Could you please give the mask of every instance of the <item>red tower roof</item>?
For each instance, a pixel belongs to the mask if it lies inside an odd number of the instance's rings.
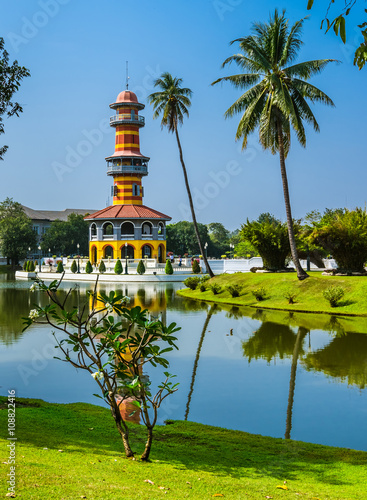
[[[116,100],[117,103],[121,102],[128,103],[135,102],[133,103],[138,103],[138,100],[136,94],[131,91],[127,90],[123,90],[125,91],[120,92]]]
[[[171,217],[164,214],[148,207],[144,205],[128,205],[113,205],[96,212],[85,217],[86,220],[103,219],[156,219],[171,220]]]
[[[138,109],[144,109],[145,105],[141,103],[138,102],[138,99],[135,93],[129,90],[125,90],[121,92],[120,92],[117,98],[115,103],[110,104],[110,108],[115,109],[126,106],[131,106]]]

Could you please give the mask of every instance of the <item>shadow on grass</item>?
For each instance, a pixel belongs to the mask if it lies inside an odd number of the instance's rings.
[[[311,481],[318,481],[332,485],[345,485],[352,484],[351,473],[347,476],[333,471],[333,467],[345,463],[356,468],[367,464],[367,453],[338,448],[333,448],[288,440],[271,438],[218,428],[185,421],[175,421],[170,425],[156,427],[155,431],[151,458],[178,468],[193,471],[207,471],[219,476],[258,478],[263,477],[272,477],[281,480],[296,480],[306,474]],[[17,431],[20,443],[40,448],[62,449],[70,453],[95,454],[105,456],[124,456],[123,445],[108,409],[83,403],[63,405],[50,404],[37,400],[38,406],[31,406],[32,400],[17,409]],[[134,451],[141,454],[146,435],[144,427],[135,424],[131,426],[131,444]],[[0,420],[6,418],[6,412],[0,411]]]

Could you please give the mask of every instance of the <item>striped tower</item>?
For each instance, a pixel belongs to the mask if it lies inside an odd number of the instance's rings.
[[[143,204],[143,195],[142,178],[148,174],[148,167],[149,157],[144,156],[140,151],[139,131],[145,124],[144,117],[138,114],[145,106],[138,102],[137,96],[127,89],[119,94],[116,100],[110,107],[116,112],[110,119],[110,125],[115,128],[115,152],[110,156],[106,157],[107,167],[107,175],[113,177],[112,195],[114,204],[84,218],[90,222],[90,262],[97,263],[104,259],[125,259],[125,270],[128,263],[133,266],[132,271],[139,260],[146,258],[153,259],[158,263],[164,264],[166,257],[166,222],[172,218]]]
[[[111,104],[110,108],[116,110],[116,114],[110,118],[110,125],[116,128],[115,137],[115,151],[113,155],[106,158],[107,164],[107,174],[113,176],[114,181],[113,190],[113,205],[127,204],[142,205],[143,192],[142,181],[142,177],[148,174],[148,164],[149,158],[142,155],[140,151],[139,129],[145,125],[144,118],[137,113],[146,106],[138,102],[136,95],[132,92],[127,90],[119,94],[115,103]]]

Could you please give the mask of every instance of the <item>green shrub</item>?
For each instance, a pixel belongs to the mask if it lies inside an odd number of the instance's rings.
[[[216,283],[214,283],[209,286],[209,287],[213,294],[216,295],[222,292],[222,287]]]
[[[99,273],[100,273],[104,274],[102,273],[106,272],[106,267],[103,260],[101,260],[99,267]]]
[[[256,221],[251,221],[247,220],[246,224],[242,225],[240,235],[242,239],[248,241],[262,257],[264,268],[271,270],[285,269],[287,258],[290,254],[290,248],[287,223],[283,223],[268,213],[262,213]],[[294,220],[294,229],[296,237],[300,230],[300,226],[298,222]]]
[[[173,269],[170,259],[167,259],[166,261],[165,270],[165,274],[170,275],[174,273]]]
[[[38,266],[38,261],[36,259],[35,263],[35,267]]]
[[[27,271],[27,265],[28,261],[25,260],[23,264],[23,270],[26,271]]]
[[[77,264],[75,260],[73,260],[72,264],[70,269],[72,273],[76,273],[77,271]]]
[[[58,261],[57,265],[57,269],[56,271],[57,273],[61,273],[65,270],[64,269],[62,261]]]
[[[359,207],[354,210],[342,209],[326,210],[323,216],[319,221],[313,222],[312,232],[309,237],[312,244],[320,246],[328,253],[332,255],[336,262],[340,271],[345,272],[364,272],[364,265],[367,260],[367,212]]]
[[[232,297],[239,297],[242,290],[243,286],[239,284],[236,284],[232,285],[228,285],[226,288]]]
[[[284,297],[288,300],[288,304],[294,304],[296,301],[297,293],[290,290],[289,290],[285,292]]]
[[[201,272],[201,270],[199,262],[195,259],[194,258],[192,265],[192,272],[195,274],[197,274]]]
[[[85,272],[88,274],[92,273],[93,271],[93,267],[90,261],[88,259],[88,261],[85,268]]]
[[[200,277],[194,276],[196,277],[189,277],[184,280],[184,285],[192,290],[195,290],[199,284],[200,282]]]
[[[137,267],[137,273],[140,275],[144,274],[146,269],[145,268],[145,264],[144,266],[143,260],[140,260]]]
[[[200,282],[203,283],[204,283],[210,279],[210,276],[208,275],[204,275],[200,278]]]
[[[257,301],[261,301],[267,298],[267,293],[264,287],[261,287],[252,291],[253,296],[255,297]]]
[[[339,300],[343,298],[345,291],[344,293],[344,288],[340,286],[332,286],[323,291],[323,295],[325,299],[329,301],[331,307],[336,307]]]
[[[123,270],[122,264],[120,260],[118,259],[115,265],[114,270],[115,274],[120,274],[118,275],[122,274]]]
[[[205,283],[200,283],[199,288],[201,292],[205,292],[207,289],[207,287]]]
[[[32,261],[31,261],[29,266],[29,270],[30,272],[34,272],[35,270],[35,263]]]

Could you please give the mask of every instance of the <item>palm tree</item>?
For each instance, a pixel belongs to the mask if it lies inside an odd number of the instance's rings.
[[[181,88],[182,78],[174,78],[170,73],[166,72],[154,81],[154,86],[162,89],[158,92],[154,92],[148,96],[148,100],[153,106],[154,111],[153,118],[158,118],[162,113],[161,127],[167,126],[169,132],[175,133],[187,192],[194,226],[200,252],[203,257],[207,272],[212,278],[214,275],[208,263],[206,255],[200,237],[193,203],[185,164],[181,145],[178,132],[178,125],[183,123],[184,114],[189,116],[188,108],[192,105],[190,99],[192,92],[189,88]]]
[[[290,29],[284,10],[281,16],[276,9],[268,24],[260,23],[253,24],[252,35],[234,40],[230,44],[238,42],[242,53],[233,55],[224,61],[223,66],[235,62],[241,69],[249,72],[225,77],[214,81],[212,85],[224,81],[230,81],[236,88],[247,89],[225,113],[226,118],[231,117],[238,113],[243,113],[237,129],[236,140],[242,139],[242,147],[246,148],[249,134],[259,127],[259,140],[264,149],[268,149],[274,154],[279,153],[280,164],[292,260],[296,267],[298,279],[304,279],[309,276],[300,265],[295,241],[285,161],[290,148],[291,136],[291,127],[295,131],[296,137],[302,146],[306,147],[306,138],[304,122],[310,123],[316,131],[319,131],[319,126],[307,101],[318,102],[334,106],[332,100],[323,92],[307,82],[310,77],[321,72],[329,62],[334,61],[330,59],[315,60],[293,64],[302,43],[300,36],[304,19],[299,20]]]

